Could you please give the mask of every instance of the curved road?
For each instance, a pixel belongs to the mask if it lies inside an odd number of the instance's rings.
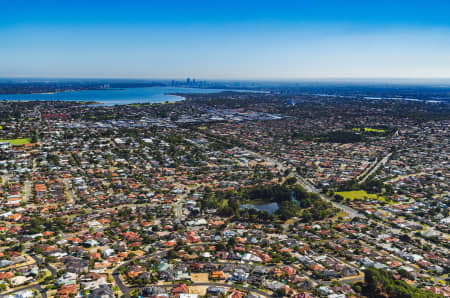
[[[238,286],[222,283],[217,283],[211,282],[213,283],[193,283],[188,286],[211,286],[222,287],[238,289],[242,289],[246,291],[256,293],[262,296],[266,297],[270,297],[272,296],[263,291],[257,289],[253,289],[248,287]],[[164,288],[170,288],[175,287],[180,284],[168,285],[156,285],[152,284],[148,286]],[[136,288],[138,287],[132,287],[134,288],[132,289]]]
[[[167,249],[167,250],[149,255],[145,255],[134,259],[129,260],[115,268],[112,273],[116,284],[124,295],[125,297],[130,297],[130,290],[140,288],[142,287],[128,287],[124,284],[120,278],[119,269],[120,268],[134,261],[163,255],[171,249]],[[209,283],[193,283],[189,286],[215,286],[232,288],[241,289],[251,292],[253,292],[266,297],[272,296],[263,291],[258,289],[254,289],[249,287],[239,286],[223,283],[216,283],[213,282]],[[358,276],[358,277],[349,278],[341,281],[347,283],[351,283],[355,281],[360,281],[362,277]],[[150,284],[147,286],[151,286],[165,288],[171,288],[176,286],[177,284],[162,285]],[[315,279],[310,277],[311,280],[318,284],[323,283],[328,285],[332,282],[323,281],[319,281]],[[221,262],[213,261],[208,263],[219,265],[228,264],[228,262]],[[263,266],[269,269],[276,265]],[[299,269],[291,265],[286,265],[296,270]],[[191,246],[202,245],[200,244],[195,244]],[[352,267],[354,267],[353,265],[347,264]],[[232,263],[232,264],[239,265],[239,264]]]
[[[44,262],[34,255],[30,255],[30,257],[34,259],[34,261],[38,264],[42,264],[46,266],[49,271],[50,271],[52,276],[57,276],[57,270],[49,264],[45,262]]]
[[[19,292],[27,290],[34,289],[40,292],[42,298],[47,298],[46,290],[41,287],[41,283],[33,285],[32,285],[19,289],[8,292],[1,295],[0,297],[5,297],[8,295],[13,295]]]
[[[131,262],[144,259],[163,255],[172,249],[166,249],[166,250],[143,256],[129,260],[123,263],[117,267],[113,270],[112,275],[116,284],[119,288],[123,295],[130,298],[130,288],[125,285],[120,278],[120,275],[118,271],[121,267],[125,266]],[[190,286],[218,286],[232,288],[240,288],[247,291],[256,293],[262,295],[266,297],[270,297],[271,296],[261,290],[240,286],[236,286],[228,284],[220,283],[194,283]],[[173,287],[176,285],[150,285],[148,286],[163,287],[165,288],[169,287]],[[218,264],[224,264],[222,263],[215,263]],[[200,245],[196,244],[192,246]],[[137,287],[132,287],[132,289]]]
[[[2,294],[0,297],[4,297],[7,295],[14,295],[14,294],[25,290],[34,289],[40,292],[42,298],[47,298],[46,290],[41,287],[41,285],[45,283],[42,280],[42,282],[24,287],[22,288],[7,292]],[[41,261],[37,256],[33,255],[28,255],[34,260],[37,265],[41,264],[45,265],[50,272],[52,276],[56,276],[57,274],[57,270],[47,263]]]
[[[170,249],[169,249],[162,251],[158,252],[148,255],[144,255],[140,257],[134,258],[127,261],[118,266],[113,270],[112,275],[116,284],[119,288],[122,293],[127,297],[130,297],[129,293],[130,291],[128,287],[124,285],[121,279],[120,280],[120,275],[118,271],[121,267],[125,266],[134,261],[138,261],[139,260],[163,255],[167,253]]]

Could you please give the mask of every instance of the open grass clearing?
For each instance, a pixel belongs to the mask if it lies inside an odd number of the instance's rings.
[[[335,194],[341,195],[344,199],[348,199],[352,201],[355,200],[365,200],[374,199],[378,200],[382,202],[386,202],[386,198],[377,194],[370,194],[368,193],[364,190],[356,190],[354,191],[349,191],[335,192]]]
[[[31,138],[19,138],[17,139],[8,139],[0,140],[0,142],[8,142],[13,146],[19,146],[31,143]]]
[[[368,128],[363,128],[364,133],[365,132],[371,132],[382,133],[386,133],[386,130],[382,129]],[[360,132],[362,129],[360,128],[354,128],[351,130]]]

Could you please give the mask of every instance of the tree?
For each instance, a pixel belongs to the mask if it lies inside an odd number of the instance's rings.
[[[399,280],[395,280],[390,272],[381,269],[377,269],[373,267],[368,267],[364,272],[365,276],[364,283],[363,287],[361,289],[361,293],[369,298],[375,298],[389,296],[387,297],[400,298],[406,297],[417,298],[423,297],[428,298],[436,298],[440,296],[430,292],[416,288],[410,285],[403,281]]]
[[[221,242],[220,242],[216,244],[216,250],[219,251],[223,251],[227,248],[226,247],[225,243]]]
[[[168,259],[174,259],[178,257],[178,256],[175,251],[176,250],[170,250],[168,253]]]
[[[344,200],[344,197],[343,196],[339,194],[335,194],[334,197],[337,202],[340,202]]]
[[[234,212],[236,212],[240,209],[240,205],[239,201],[235,198],[233,198],[228,201],[228,203],[229,207],[233,209]]]
[[[236,237],[232,236],[234,237],[231,237],[228,241],[227,245],[229,246],[227,247],[235,247],[233,246],[237,245],[237,241]]]

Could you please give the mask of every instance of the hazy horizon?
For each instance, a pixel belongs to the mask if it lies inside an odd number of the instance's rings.
[[[390,83],[395,84],[436,84],[441,83],[450,84],[450,78],[382,78],[384,77],[376,78],[319,78],[269,78],[265,79],[253,78],[242,79],[236,78],[203,78],[194,76],[190,77],[159,78],[157,77],[150,78],[116,77],[36,77],[7,77],[0,76],[0,82],[6,82],[11,81],[15,82],[22,81],[47,82],[58,81],[112,81],[110,82],[119,81],[150,82],[170,82],[172,81],[183,82],[187,79],[194,79],[197,81],[222,82],[275,83],[375,83],[386,84]]]

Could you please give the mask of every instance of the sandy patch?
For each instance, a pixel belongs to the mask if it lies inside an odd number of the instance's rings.
[[[192,294],[197,294],[201,296],[205,296],[208,288],[208,286],[192,286],[190,287],[189,288],[189,293]]]
[[[137,251],[132,251],[136,256],[140,257],[146,254],[146,252],[141,250],[135,250]]]
[[[209,282],[209,277],[208,279],[209,274],[207,273],[191,273],[191,281],[195,283],[205,283]]]

